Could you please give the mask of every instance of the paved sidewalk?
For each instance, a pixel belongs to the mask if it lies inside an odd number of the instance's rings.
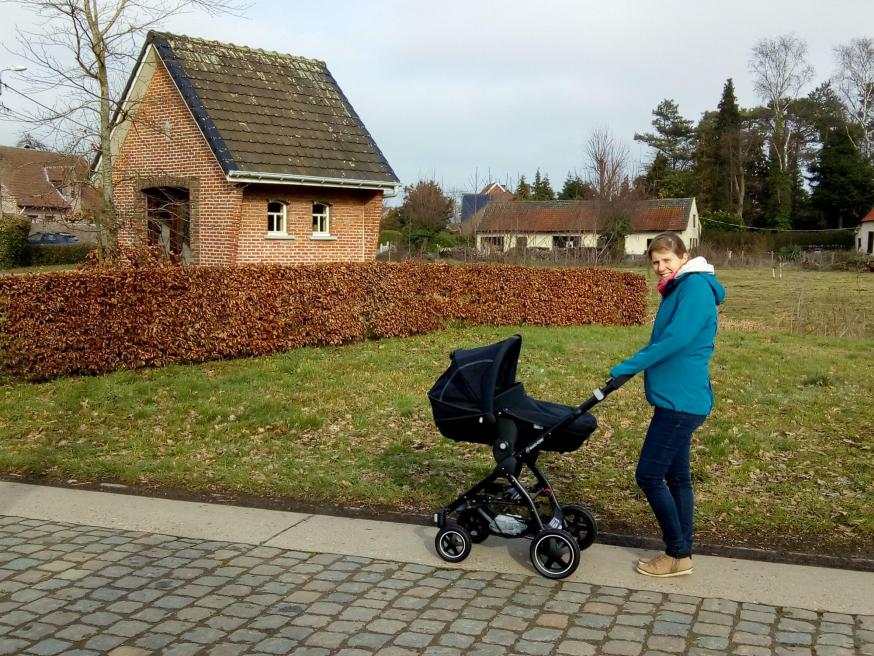
[[[241,654],[632,654],[761,654],[874,655],[874,612],[837,612],[830,607],[803,608],[794,603],[773,604],[684,592],[698,576],[655,582],[639,577],[627,580],[663,589],[640,589],[640,585],[608,585],[584,580],[582,573],[560,583],[543,579],[518,557],[498,570],[452,568],[432,559],[417,530],[433,539],[434,529],[399,525],[398,530],[418,537],[417,562],[352,553],[330,553],[262,544],[290,538],[275,515],[259,515],[272,535],[264,538],[264,523],[203,526],[234,509],[66,490],[0,484],[0,654],[144,656],[148,654],[227,656]],[[317,542],[319,522],[334,526],[337,543],[365,546],[384,536],[383,553],[391,553],[392,535],[381,523],[351,523],[347,520],[308,516],[296,525],[313,522],[297,541]],[[134,530],[118,524],[161,523],[144,508],[172,509],[168,523],[192,518],[187,533],[247,532],[255,538],[223,540],[205,535],[181,537],[156,530]],[[100,502],[119,511],[129,502],[144,504],[141,513],[124,520],[120,511],[99,521]],[[596,546],[584,553],[582,570],[590,570],[610,549]],[[848,571],[870,595],[870,574]],[[505,541],[496,540],[487,555],[511,552]],[[801,568],[816,582],[821,568]],[[60,507],[57,494],[81,510]],[[842,571],[827,570],[837,585]]]

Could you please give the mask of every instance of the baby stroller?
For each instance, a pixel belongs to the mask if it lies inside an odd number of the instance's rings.
[[[577,450],[597,427],[596,420],[588,411],[631,377],[612,378],[588,400],[577,408],[533,399],[527,395],[522,384],[515,380],[522,339],[517,335],[500,342],[479,348],[453,351],[450,364],[428,393],[436,425],[443,435],[453,440],[490,445],[497,466],[487,477],[434,514],[433,520],[440,529],[435,539],[436,552],[447,562],[460,562],[468,556],[473,544],[483,542],[490,534],[507,538],[528,538],[532,540],[529,551],[532,564],[541,575],[553,579],[565,578],[577,569],[581,551],[593,543],[597,534],[596,520],[590,511],[580,505],[561,505],[546,477],[535,463],[541,451],[565,453]],[[531,487],[520,482],[523,466],[528,468],[536,481]],[[448,521],[452,514],[457,514],[456,521]]]

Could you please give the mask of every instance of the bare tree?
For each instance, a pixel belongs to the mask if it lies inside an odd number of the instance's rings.
[[[630,153],[626,144],[616,139],[608,128],[600,128],[593,131],[584,145],[584,168],[587,180],[595,190],[596,210],[596,220],[592,229],[599,237],[595,255],[596,262],[623,241],[628,231],[630,215],[633,210],[633,192],[629,177]]]
[[[813,79],[814,70],[806,61],[807,44],[793,35],[782,35],[772,39],[762,39],[753,46],[749,69],[754,77],[754,89],[773,112],[773,126],[772,147],[781,172],[788,172],[788,160],[789,142],[792,131],[786,125],[789,106],[798,97],[802,88]]]
[[[18,54],[29,61],[30,92],[54,90],[58,99],[51,107],[36,103],[22,118],[31,124],[52,130],[56,146],[74,152],[99,154],[99,169],[94,174],[102,192],[104,209],[98,220],[101,254],[111,254],[117,247],[118,219],[114,204],[113,163],[110,139],[113,116],[117,111],[122,89],[138,51],[138,42],[145,31],[157,27],[167,18],[185,10],[201,10],[211,15],[240,12],[245,8],[235,0],[13,0],[18,4],[30,10],[40,18],[40,30],[34,32],[18,30]]]
[[[584,168],[588,182],[594,187],[597,200],[608,202],[618,197],[622,191],[623,185],[628,185],[628,168],[630,156],[627,145],[616,139],[608,128],[600,128],[593,131],[584,146]]]
[[[861,152],[870,160],[874,154],[874,38],[854,38],[849,43],[835,48],[838,69],[833,78],[835,85],[839,92],[852,122],[857,123],[862,129],[862,144],[856,144]]]

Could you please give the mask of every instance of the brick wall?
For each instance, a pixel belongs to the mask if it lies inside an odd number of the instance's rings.
[[[372,260],[376,252],[382,207],[382,192],[295,186],[262,186],[248,188],[244,194],[238,252],[238,263],[272,262],[289,264]],[[271,200],[287,203],[287,238],[267,238],[267,205]],[[314,203],[328,204],[330,208],[330,239],[313,238],[312,207]]]
[[[146,242],[146,198],[142,190],[157,186],[182,187],[190,190],[191,252],[193,264],[220,265],[247,263],[303,263],[371,260],[376,254],[383,192],[283,185],[247,185],[228,182],[208,145],[163,66],[159,64],[136,111],[131,126],[114,162],[115,198],[121,221],[120,242],[128,245]],[[267,202],[276,200],[288,203],[288,231],[292,239],[275,239],[267,237]],[[314,202],[328,203],[331,208],[331,239],[312,239],[312,206]]]

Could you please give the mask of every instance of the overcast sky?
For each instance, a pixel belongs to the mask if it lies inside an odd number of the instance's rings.
[[[726,77],[733,77],[741,106],[757,105],[748,68],[749,51],[757,39],[791,33],[808,43],[808,61],[814,66],[816,84],[830,77],[834,68],[833,48],[855,37],[874,36],[874,2],[867,0],[736,0],[732,2],[701,0],[500,1],[332,0],[254,0],[245,18],[208,18],[197,14],[179,15],[162,25],[168,31],[324,60],[403,183],[434,177],[452,192],[482,187],[487,178],[515,183],[521,173],[531,179],[539,166],[558,190],[568,172],[583,168],[583,145],[591,130],[606,127],[629,145],[633,158],[644,164],[652,155],[632,138],[635,132],[650,131],[651,111],[663,98],[674,98],[684,116],[696,121],[705,110],[716,108]],[[13,44],[15,26],[33,29],[35,20],[21,7],[0,2],[0,44]],[[0,144],[13,146],[24,126],[0,120]],[[20,110],[27,101],[7,91],[2,103]],[[20,62],[0,48],[0,69]],[[13,86],[21,83],[16,74],[4,72],[3,82]]]

